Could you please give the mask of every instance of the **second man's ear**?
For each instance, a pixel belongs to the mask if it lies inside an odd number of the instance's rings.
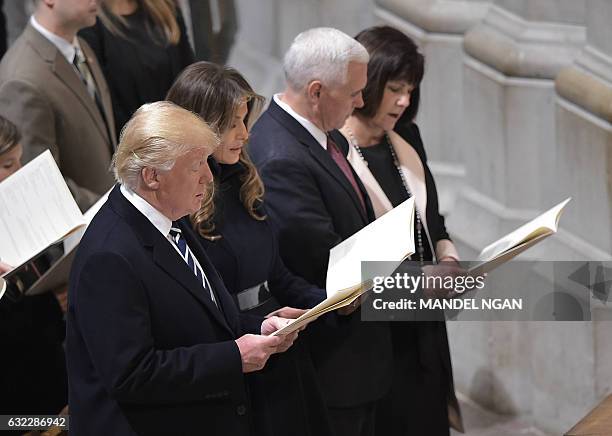
[[[144,183],[144,186],[150,190],[155,190],[159,189],[159,180],[157,171],[153,168],[149,167],[144,167],[141,171],[142,182]]]
[[[320,82],[318,81],[314,81],[309,84],[308,89],[308,94],[309,98],[313,99],[317,99],[320,98],[321,94],[321,90],[322,86]]]

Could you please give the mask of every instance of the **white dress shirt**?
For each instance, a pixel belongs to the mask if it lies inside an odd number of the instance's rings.
[[[324,149],[327,150],[327,134],[318,127],[313,123],[296,112],[286,103],[281,100],[282,94],[278,93],[273,96],[274,101],[285,111],[290,115],[303,126]]]
[[[140,212],[144,215],[172,246],[186,264],[188,264],[187,260],[180,251],[177,246],[172,240],[170,236],[170,232],[172,225],[172,221],[136,193],[125,186],[121,184],[120,190],[124,197]],[[193,257],[194,262],[203,273],[204,271],[195,255]],[[207,278],[204,272],[204,274],[208,287],[211,289]]]
[[[30,23],[34,29],[38,31],[44,37],[57,47],[60,52],[66,59],[68,63],[72,65],[76,54],[76,47],[78,46],[78,42],[76,36],[72,43],[59,36],[51,32],[45,28],[35,19],[33,14],[30,19]]]

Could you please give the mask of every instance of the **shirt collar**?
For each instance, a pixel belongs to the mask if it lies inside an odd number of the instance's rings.
[[[314,138],[324,149],[327,149],[327,134],[318,127],[313,123],[296,112],[286,103],[281,100],[282,94],[278,93],[273,96],[274,101],[285,111],[300,123]]]
[[[34,29],[40,33],[56,47],[65,58],[69,64],[73,64],[74,59],[76,54],[76,47],[78,47],[78,41],[76,37],[70,42],[59,36],[51,32],[45,28],[35,19],[33,14],[30,19],[30,23]]]
[[[126,199],[151,222],[167,240],[173,222],[136,193],[130,189],[123,185],[121,185],[120,190]]]

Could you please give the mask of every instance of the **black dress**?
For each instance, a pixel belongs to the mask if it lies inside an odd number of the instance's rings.
[[[65,358],[62,344],[65,337],[65,325],[61,310],[53,294],[49,292],[40,296],[26,297],[17,302],[11,302],[8,297],[0,299],[0,324],[2,331],[0,338],[0,346],[3,351],[3,356],[0,360],[0,384],[2,391],[0,398],[0,414],[58,414],[67,403],[67,382]]]
[[[394,355],[394,368],[392,388],[388,395],[382,400],[377,413],[376,434],[383,436],[429,435],[427,436],[449,435],[448,404],[456,403],[453,384],[451,361],[445,322],[432,321],[417,321],[413,322],[390,322]],[[394,162],[388,143],[385,139],[381,144],[361,149],[370,170],[394,207],[409,197]],[[427,160],[419,130],[416,124],[396,128],[397,133],[416,149],[424,168],[427,197],[426,217],[432,246],[442,239],[449,239],[444,223],[444,218],[439,214],[437,192],[433,177],[427,165]],[[433,258],[431,248],[423,231],[424,261],[431,262]]]
[[[228,165],[217,165],[213,163],[211,167],[218,183],[215,202],[215,235],[223,236],[215,241],[199,238],[228,289],[244,312],[266,315],[269,311],[285,306],[309,309],[325,298],[325,292],[289,272],[280,259],[276,240],[268,219],[259,222],[249,215],[238,197],[244,171],[242,164]],[[287,352],[271,357],[263,370],[252,374],[248,377],[254,412],[256,434],[269,436],[300,435],[320,436],[331,435],[330,425],[310,356],[301,336]],[[261,304],[249,309],[244,300],[239,300],[238,294],[247,289],[257,289]],[[260,286],[267,281],[267,286]]]
[[[110,89],[117,133],[142,104],[163,100],[178,74],[195,59],[189,44],[181,12],[176,12],[181,35],[177,45],[165,45],[161,29],[155,29],[141,7],[136,12],[121,17],[128,23],[127,27],[118,22],[118,26],[126,36],[112,34],[99,18],[94,26],[82,30],[78,33],[91,47],[96,55]],[[159,36],[152,39],[152,33]]]

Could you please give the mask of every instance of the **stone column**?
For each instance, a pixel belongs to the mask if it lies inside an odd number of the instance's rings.
[[[284,81],[280,59],[277,51],[279,30],[278,0],[259,0],[255,2],[248,0],[236,0],[235,4],[238,18],[238,30],[234,44],[228,60],[228,64],[238,69],[247,79],[256,91],[268,98],[281,87]]]
[[[255,2],[248,0],[236,0],[239,23],[239,30],[236,40],[235,48],[230,57],[229,64],[244,72],[256,90],[267,97],[281,90],[285,84],[282,69],[282,57],[297,34],[310,28],[323,26],[336,28],[352,36],[362,29],[373,24],[373,0],[320,0],[307,2],[299,0],[259,0]]]
[[[569,196],[573,198],[561,220],[561,230],[556,236],[525,254],[523,258],[554,260],[610,260],[610,161],[610,127],[605,108],[610,108],[611,45],[609,28],[612,6],[604,1],[544,0],[536,2],[516,0],[495,0],[485,19],[465,34],[464,42],[465,56],[464,69],[465,135],[461,141],[466,167],[466,185],[460,194],[448,226],[465,253],[475,253],[483,246]],[[594,322],[460,324],[449,327],[458,386],[479,402],[500,412],[520,414],[542,430],[558,434],[565,432],[610,388],[610,383],[602,381],[612,373],[612,367],[604,359],[612,353],[612,347],[603,344],[604,319],[609,318],[609,310],[596,310]]]
[[[581,235],[584,242],[606,253],[612,253],[612,230],[610,224],[612,217],[612,120],[612,34],[610,24],[612,17],[612,4],[604,0],[589,0],[587,12],[587,44],[574,63],[561,71],[556,81],[557,96],[556,100],[557,132],[559,152],[557,165],[559,188],[573,195],[575,206],[566,217],[568,226],[572,231]]]
[[[564,1],[547,1],[549,8],[544,8],[545,2],[539,2],[541,9],[533,9],[533,3],[496,0],[483,22],[466,33],[464,44],[465,53],[464,72],[464,122],[467,127],[460,143],[464,154],[468,186],[463,195],[457,230],[470,238],[466,243],[476,251],[500,235],[564,199],[556,195],[554,175],[550,163],[556,157],[554,110],[554,78],[561,69],[570,64],[577,55],[585,40],[585,29],[579,23],[584,17],[584,1],[573,1],[574,24],[569,24],[572,17],[568,11],[563,22],[552,22],[559,17],[559,12],[551,3],[568,3]],[[475,238],[471,227],[475,221],[485,225]],[[512,6],[512,12],[502,8],[507,3]]]
[[[456,193],[463,181],[464,173],[463,151],[459,142],[464,128],[463,73],[463,51],[462,47],[464,33],[483,19],[488,9],[488,1],[442,0],[377,0],[376,16],[379,23],[394,26],[408,35],[418,44],[426,58],[425,74],[421,89],[421,105],[417,120],[421,130],[431,167],[438,185],[442,210],[446,213],[452,213]]]
[[[612,37],[610,24],[612,19],[612,3],[605,0],[589,0],[586,9],[586,45],[572,64],[562,69],[556,78],[555,85],[557,93],[555,100],[557,154],[553,166],[558,184],[557,190],[573,196],[572,207],[563,218],[565,227],[575,238],[574,243],[583,258],[598,260],[610,260],[612,251]],[[603,305],[591,299],[595,321],[587,326],[568,326],[564,336],[569,341],[567,349],[572,349],[572,353],[564,353],[562,363],[551,373],[544,373],[535,386],[539,409],[549,416],[559,416],[561,421],[571,424],[583,416],[612,391],[612,342],[609,337],[612,311],[609,304]],[[568,398],[553,409],[544,399],[551,397]],[[557,385],[561,373],[568,374],[563,385]],[[558,331],[551,331],[543,341],[549,339]],[[581,335],[581,331],[588,331],[588,336]],[[581,350],[574,353],[577,344]]]

